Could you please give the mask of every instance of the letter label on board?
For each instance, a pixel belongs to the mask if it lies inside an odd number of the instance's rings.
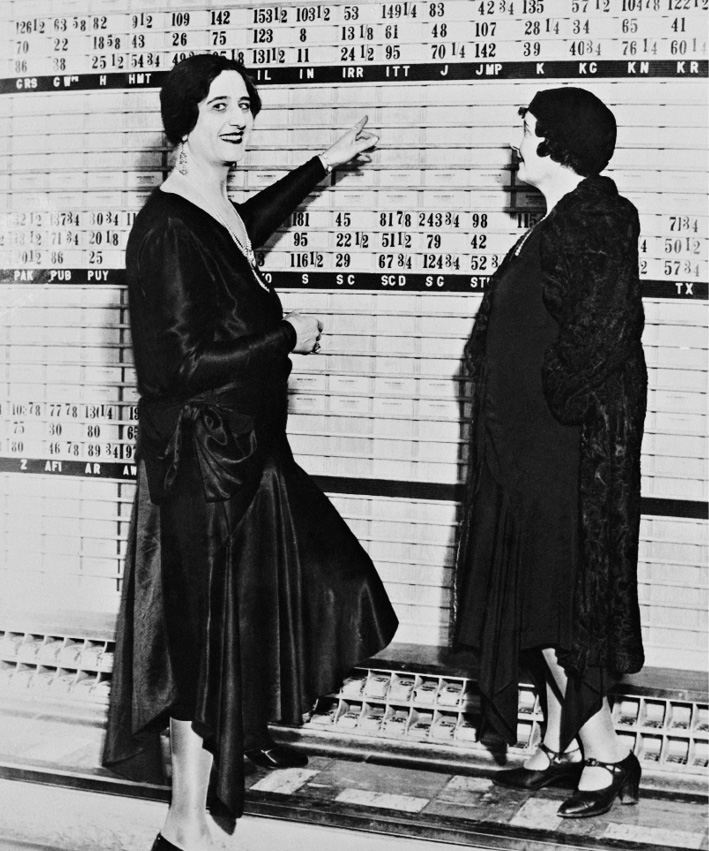
[[[79,83],[80,79],[78,75],[66,75],[63,77],[55,76],[52,81],[55,88],[59,88],[63,85],[64,88],[70,88],[73,82]]]
[[[98,463],[94,463],[90,462],[85,465],[85,474],[92,475],[100,475],[101,471],[101,465]]]
[[[497,76],[502,68],[502,63],[480,63],[475,73],[478,76]]]
[[[47,460],[44,468],[45,472],[62,472],[62,462],[58,460]]]

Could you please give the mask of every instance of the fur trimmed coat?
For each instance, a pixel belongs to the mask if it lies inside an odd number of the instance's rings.
[[[542,369],[542,388],[551,413],[561,424],[581,426],[579,494],[580,555],[574,590],[574,632],[572,645],[560,660],[569,671],[583,673],[588,666],[599,666],[619,674],[637,672],[644,663],[637,589],[637,568],[640,510],[640,457],[647,396],[647,373],[641,342],[644,318],[638,269],[639,220],[636,208],[618,193],[614,182],[606,177],[589,177],[561,199],[547,217],[540,244],[544,304],[558,325],[558,337],[545,353]],[[486,338],[494,290],[511,252],[489,282],[464,352],[470,379],[472,409],[471,438],[474,443],[484,390]],[[457,565],[466,564],[470,512],[480,470],[479,451],[472,444]]]

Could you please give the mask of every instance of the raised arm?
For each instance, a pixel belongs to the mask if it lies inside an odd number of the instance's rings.
[[[297,168],[238,207],[239,212],[245,224],[253,245],[257,247],[263,244],[324,177],[333,169],[350,162],[357,164],[370,162],[371,158],[367,152],[374,148],[378,140],[377,136],[364,130],[367,120],[366,116],[337,139],[326,151]]]
[[[290,172],[286,176],[250,198],[242,204],[238,205],[238,210],[244,222],[254,247],[262,246],[268,239],[325,176],[326,170],[319,156],[312,159]]]

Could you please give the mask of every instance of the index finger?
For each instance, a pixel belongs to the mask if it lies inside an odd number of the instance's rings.
[[[367,150],[376,146],[379,141],[379,137],[374,134],[367,134],[366,137],[356,140],[358,147],[362,150]]]

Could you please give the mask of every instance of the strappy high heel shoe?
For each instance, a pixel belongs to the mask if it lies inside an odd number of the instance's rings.
[[[637,804],[639,797],[639,786],[641,775],[641,767],[635,755],[631,751],[626,758],[616,763],[606,763],[590,758],[584,761],[585,766],[594,766],[604,768],[611,774],[611,782],[609,786],[596,790],[576,790],[573,796],[563,803],[556,814],[563,818],[582,818],[596,816],[609,811],[617,796],[622,804]]]
[[[583,760],[571,758],[578,753],[578,748],[568,752],[555,752],[541,742],[540,747],[549,761],[549,766],[542,770],[528,769],[523,766],[496,772],[492,779],[494,784],[505,787],[523,789],[534,791],[561,781],[577,783],[583,767]]]

